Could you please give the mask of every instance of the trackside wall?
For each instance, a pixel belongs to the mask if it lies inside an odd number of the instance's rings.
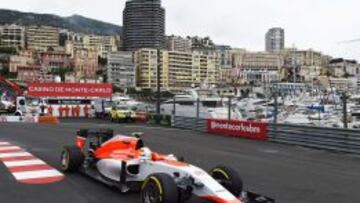
[[[203,119],[174,116],[172,118],[172,127],[176,128],[187,129],[213,134],[229,136],[241,137],[251,139],[268,141],[302,146],[335,151],[349,153],[360,154],[360,130],[354,130],[330,128],[325,128],[280,124],[271,124],[242,121],[231,121],[223,120]]]

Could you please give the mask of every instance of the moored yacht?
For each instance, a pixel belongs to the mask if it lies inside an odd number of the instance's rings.
[[[173,114],[174,106],[176,111],[175,113],[177,116],[190,117],[197,117],[197,109],[199,109],[199,118],[228,119],[229,113],[228,114],[229,108],[229,98],[221,98],[215,91],[208,89],[195,88],[193,89],[189,89],[185,91],[181,94],[175,95],[174,99],[169,100],[162,103],[161,108],[161,114],[171,115]],[[238,120],[242,118],[241,113],[234,108],[231,108],[231,119]]]

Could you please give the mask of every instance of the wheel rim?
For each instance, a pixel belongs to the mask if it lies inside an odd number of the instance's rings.
[[[67,169],[69,164],[69,155],[67,151],[65,151],[62,153],[61,160],[62,168],[65,169]]]
[[[231,180],[226,172],[225,172],[221,170],[219,171],[213,171],[212,173],[212,177],[216,180],[222,185],[226,187],[227,186],[230,184],[231,184]]]
[[[144,195],[144,202],[147,203],[161,203],[161,200],[160,193],[156,185],[155,184],[150,182],[147,186]]]

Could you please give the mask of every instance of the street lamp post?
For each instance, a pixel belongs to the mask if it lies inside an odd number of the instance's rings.
[[[156,107],[156,111],[157,115],[160,115],[161,111],[160,110],[160,101],[161,93],[161,89],[160,85],[161,85],[160,79],[161,80],[160,76],[161,62],[160,58],[161,56],[161,52],[159,48],[157,51],[157,81],[156,79],[157,83],[157,90],[156,97],[157,95]]]
[[[348,127],[348,121],[347,106],[347,100],[348,98],[346,93],[345,92],[342,94],[343,106],[343,120],[344,128],[347,129]]]

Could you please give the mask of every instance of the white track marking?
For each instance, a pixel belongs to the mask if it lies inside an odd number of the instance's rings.
[[[12,161],[4,162],[4,163],[8,168],[13,167],[23,166],[40,165],[45,165],[47,164],[43,161],[39,159],[35,159],[33,160],[16,161]]]
[[[30,153],[25,151],[21,147],[12,145],[8,142],[0,142],[0,160],[3,159],[3,164],[7,167],[9,171],[15,178],[18,181],[25,184],[46,184],[60,181],[64,178],[63,174],[43,161],[34,156]],[[8,161],[5,160],[8,159]]]
[[[34,179],[45,178],[56,177],[63,176],[61,173],[54,169],[50,170],[38,170],[34,171],[20,172],[13,173],[13,176],[18,180]]]
[[[2,151],[11,150],[20,150],[21,148],[17,146],[0,146],[0,154]]]
[[[29,156],[33,156],[29,153],[27,152],[15,152],[13,153],[0,153],[0,158],[9,158],[16,157]]]

